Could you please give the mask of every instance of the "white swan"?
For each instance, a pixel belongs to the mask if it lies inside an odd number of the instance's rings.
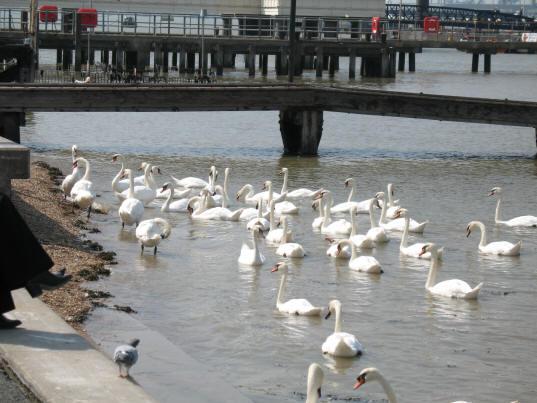
[[[334,331],[325,341],[322,345],[322,352],[325,354],[330,354],[334,356],[345,357],[354,357],[362,353],[363,349],[357,338],[354,335],[341,331],[341,304],[339,300],[333,300],[329,303],[328,312],[324,319],[329,318],[333,311],[335,315],[335,326]]]
[[[483,287],[483,283],[479,283],[473,290],[466,282],[458,279],[448,280],[435,284],[436,275],[436,271],[438,263],[438,252],[435,244],[431,243],[427,243],[422,249],[422,254],[429,252],[431,253],[431,262],[427,280],[425,286],[426,290],[433,295],[452,298],[467,299],[477,299],[479,290]]]
[[[246,242],[243,242],[240,255],[238,259],[238,263],[249,265],[255,265],[253,266],[262,265],[265,261],[265,256],[261,252],[259,248],[258,241],[258,237],[263,238],[263,232],[259,226],[255,226],[251,231],[252,234],[253,246],[251,249]]]
[[[516,217],[506,221],[500,220],[500,209],[502,200],[501,191],[501,187],[495,187],[490,190],[489,196],[498,195],[498,199],[495,214],[495,223],[498,224],[513,227],[517,226],[528,227],[537,227],[537,217],[535,216],[528,215]]]
[[[281,271],[281,280],[277,298],[276,307],[280,312],[289,314],[307,316],[320,316],[324,308],[320,307],[314,307],[307,299],[293,299],[283,302],[288,271],[287,264],[282,262],[275,265],[271,272]]]
[[[171,175],[171,177],[177,187],[183,188],[187,188],[202,189],[206,187],[212,188],[215,184],[217,177],[218,173],[215,166],[210,166],[209,179],[210,180],[206,181],[196,177],[187,177],[180,179],[178,179]]]
[[[375,198],[370,201],[369,210],[370,228],[365,236],[376,243],[384,243],[389,241],[390,239],[389,235],[386,230],[382,227],[378,225],[374,218],[373,213],[373,205],[375,204],[379,207],[378,201],[379,200]]]
[[[366,235],[357,233],[357,223],[355,215],[356,215],[356,206],[352,206],[350,212],[351,227],[351,231],[349,239],[357,248],[370,249],[374,247],[374,241]],[[369,204],[371,204],[371,200],[368,200]]]
[[[405,256],[412,257],[429,260],[431,256],[430,252],[426,252],[425,254],[421,254],[422,249],[425,243],[416,243],[409,246],[407,245],[408,241],[409,226],[409,222],[408,211],[403,208],[398,208],[394,217],[396,220],[400,217],[404,217],[405,226],[401,240],[400,247],[400,253]],[[439,259],[442,258],[444,247],[437,249],[438,257]]]
[[[261,226],[263,231],[267,231],[270,230],[270,221],[263,217],[263,201],[262,197],[259,197],[258,201],[257,210],[257,216],[249,220],[247,224],[247,229],[250,230],[256,225],[257,225]]]
[[[130,183],[129,190],[129,196],[123,201],[118,210],[119,217],[122,223],[122,229],[125,225],[129,226],[135,224],[137,227],[140,222],[144,212],[144,206],[142,202],[134,196],[134,180],[131,169],[126,169],[124,173],[127,175]]]
[[[149,181],[149,172],[151,168],[151,164],[145,164],[144,172],[145,186],[134,186],[134,197],[140,200],[146,206],[155,199],[156,195],[156,190],[151,188]],[[116,197],[121,201],[122,201],[129,197],[130,190],[128,189],[121,192],[115,191]],[[123,178],[126,176],[125,171],[119,178]]]
[[[279,199],[284,201],[277,201],[275,199],[271,181],[265,181],[264,186],[263,184],[262,190],[268,190],[268,204],[271,200],[275,200],[276,202],[275,207],[275,213],[280,215],[283,214],[298,214],[300,206],[298,207],[292,203],[283,199],[286,194],[280,195]]]
[[[190,198],[187,204],[187,209],[193,219],[208,220],[234,221],[238,221],[243,210],[242,208],[235,211],[232,211],[226,208],[221,207],[207,208],[206,203],[206,198],[208,193],[207,189],[202,189],[202,197],[198,196]],[[198,207],[195,211],[192,207],[197,200],[199,202]]]
[[[355,180],[352,178],[347,178],[344,183],[344,188],[346,189],[351,185],[351,190],[349,194],[347,202],[340,203],[335,205],[331,208],[331,213],[335,214],[340,213],[345,213],[349,212],[352,207],[356,207],[356,213],[361,214],[367,214],[369,210],[369,199],[358,202],[354,201],[353,200],[355,192],[356,184]]]
[[[172,201],[173,198],[175,198],[176,194],[175,190],[171,182],[165,182],[160,192],[161,193],[167,192],[168,196],[161,208],[161,212],[188,212],[187,208],[188,200],[187,196],[191,193],[192,189],[187,187],[185,190],[178,192],[180,197],[179,200]]]
[[[277,248],[276,253],[279,256],[295,258],[300,258],[305,256],[305,252],[303,248],[299,243],[289,242],[288,236],[288,232],[287,217],[282,215],[281,220],[283,228],[283,236],[281,240],[282,244]]]
[[[384,203],[382,206],[381,215],[379,221],[379,225],[384,228],[388,230],[397,231],[404,231],[405,225],[405,218],[396,218],[388,222],[384,222],[386,217],[387,203]],[[426,225],[430,222],[427,220],[421,223],[419,223],[413,219],[409,218],[409,231],[415,233],[423,233]],[[382,200],[384,199],[384,192],[377,192],[377,199]]]
[[[397,399],[393,390],[386,379],[383,376],[378,369],[371,367],[362,370],[357,378],[357,381],[353,388],[354,390],[358,388],[362,385],[367,382],[375,381],[379,382],[385,393],[388,399],[388,403],[397,403]]]
[[[378,274],[384,273],[381,266],[377,259],[372,256],[364,256],[366,255],[357,256],[356,248],[353,242],[347,239],[338,241],[337,246],[338,254],[339,252],[345,244],[351,248],[351,254],[349,262],[349,268],[355,270],[362,272]]]
[[[71,190],[70,195],[72,200],[74,204],[78,205],[81,209],[88,208],[88,213],[87,217],[89,218],[91,213],[91,207],[94,200],[96,196],[93,183],[89,180],[90,170],[90,165],[89,161],[84,158],[79,157],[75,160],[73,164],[73,168],[77,167],[79,162],[83,162],[85,165],[85,172],[83,177],[74,184]]]
[[[322,191],[322,188],[314,191],[306,188],[301,188],[288,192],[288,168],[283,167],[279,174],[283,174],[284,176],[282,188],[280,194],[286,194],[286,199],[291,200],[313,199],[315,197]]]
[[[479,252],[487,254],[501,255],[508,256],[515,256],[520,255],[521,241],[520,241],[515,244],[506,241],[502,241],[492,242],[487,244],[486,231],[485,225],[481,222],[477,221],[473,221],[468,224],[466,232],[466,236],[468,237],[474,228],[479,228],[481,232],[481,238],[478,247]]]
[[[349,259],[351,256],[351,247],[348,245],[343,245],[341,248],[338,244],[339,240],[328,237],[324,239],[330,243],[330,245],[326,252],[326,255],[334,258],[345,259]]]
[[[269,243],[275,243],[279,244],[282,243],[282,239],[284,233],[282,228],[277,228],[275,222],[274,211],[274,207],[275,203],[273,199],[270,204],[269,217],[269,232],[265,236],[265,241]],[[293,233],[290,231],[288,231],[286,237],[287,235],[287,240],[291,241],[293,237]]]
[[[320,229],[321,233],[331,235],[340,235],[347,236],[351,233],[352,228],[351,224],[347,221],[342,219],[335,221],[331,222],[330,209],[331,204],[332,200],[331,192],[327,190],[323,190],[317,198],[326,198],[324,205],[324,218]]]
[[[395,217],[397,210],[400,206],[396,204],[393,199],[393,184],[389,183],[387,186],[388,203],[386,211],[386,218],[391,219],[395,218]]]
[[[66,176],[62,182],[61,189],[64,195],[65,199],[70,193],[74,184],[82,178],[83,174],[82,170],[78,165],[72,168],[72,173]],[[72,145],[72,163],[74,163],[78,155],[78,150],[77,145]]]
[[[141,252],[143,255],[144,247],[154,247],[154,256],[157,252],[157,247],[162,239],[168,238],[171,232],[170,224],[165,219],[157,218],[150,219],[140,222],[136,229],[136,236],[141,245]]]
[[[230,168],[225,168],[224,175],[224,182],[223,186],[219,185],[215,185],[214,188],[215,194],[208,197],[208,206],[211,207],[219,206],[227,208],[230,202],[228,195],[228,184],[229,180]],[[219,192],[221,194],[216,194]]]
[[[319,364],[315,363],[311,363],[308,370],[307,384],[307,388],[306,403],[318,403],[321,396],[322,396],[321,389],[324,375],[322,369]]]
[[[313,201],[312,206],[312,210],[314,210],[314,212],[317,208],[319,211],[319,216],[314,219],[312,223],[312,228],[315,229],[320,229],[324,220],[323,198],[317,198]]]
[[[144,170],[144,174],[134,177],[134,186],[145,186],[145,168],[148,162],[142,162],[137,170]],[[128,178],[117,181],[117,185],[112,189],[121,193],[129,188],[129,179]],[[126,167],[126,162],[124,157],[120,154],[116,154],[120,160],[122,164],[122,172]],[[114,161],[118,160],[113,158],[113,162]],[[134,170],[133,173],[134,175]]]

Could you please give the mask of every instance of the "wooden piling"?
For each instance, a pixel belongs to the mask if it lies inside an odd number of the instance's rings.
[[[249,70],[249,77],[255,77],[255,68],[256,66],[255,61],[255,57],[256,55],[254,47],[251,44],[249,47],[248,60],[249,67],[248,65]]]
[[[216,72],[217,76],[221,76],[223,75],[224,61],[224,49],[222,45],[217,45],[216,60]]]
[[[405,53],[406,52],[403,51],[399,52],[398,61],[398,71],[404,71],[405,65]]]
[[[268,60],[269,56],[266,52],[265,54],[262,54],[262,76],[265,77],[268,75]]]
[[[491,55],[490,53],[488,54],[484,54],[484,72],[486,73],[490,73],[491,71]]]
[[[322,78],[323,66],[324,55],[323,54],[323,48],[319,46],[316,50],[316,77],[318,78]]]
[[[415,53],[413,52],[409,52],[408,57],[409,61],[408,59],[409,66],[408,71],[411,72],[415,72]]]
[[[57,49],[56,52],[56,70],[60,70],[62,65],[62,49]]]
[[[355,48],[351,48],[350,50],[349,59],[349,79],[353,79],[355,78],[356,62],[356,50]]]
[[[335,56],[331,55],[330,54],[329,61],[329,77],[332,78],[335,76],[336,58]]]
[[[479,53],[472,53],[472,64],[471,71],[474,72],[478,72],[479,58]]]
[[[284,147],[284,154],[291,155],[312,156],[317,155],[319,143],[322,135],[323,117],[323,110],[317,110],[298,111],[294,110],[282,110],[279,115],[280,117],[280,130]]]
[[[179,53],[179,64],[178,69],[180,74],[182,74],[186,72],[186,66],[187,52],[183,49],[181,49]]]

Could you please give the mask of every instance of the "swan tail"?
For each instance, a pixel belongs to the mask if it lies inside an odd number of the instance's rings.
[[[479,291],[480,291],[483,286],[483,284],[485,283],[481,282],[473,289],[465,295],[465,299],[477,299]]]
[[[176,178],[172,175],[170,175],[170,176],[177,186],[182,187],[181,182],[182,181]]]
[[[514,247],[512,252],[516,254],[519,254],[520,253],[521,245],[521,240],[519,240],[519,242],[515,244],[515,247]]]
[[[437,250],[438,258],[440,259],[442,258],[445,247],[442,247]]]

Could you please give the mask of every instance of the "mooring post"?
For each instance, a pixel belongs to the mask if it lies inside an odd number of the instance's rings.
[[[489,53],[485,54],[484,55],[484,72],[486,73],[490,73],[491,71],[491,54]]]
[[[324,67],[323,63],[324,57],[323,52],[323,48],[321,47],[317,47],[316,50],[316,77],[321,78],[322,78],[323,68]]]
[[[336,60],[336,56],[332,55],[330,55],[329,60],[329,77],[332,78],[335,76]]]
[[[256,67],[255,60],[256,53],[253,45],[249,45],[248,57],[248,61],[249,77],[255,77],[255,71]]]
[[[471,71],[474,72],[478,72],[479,57],[479,53],[472,53],[472,64]]]
[[[284,147],[284,154],[290,155],[313,156],[317,155],[318,148],[322,134],[323,114],[323,110],[284,110],[279,113],[280,119],[280,130]]]
[[[349,59],[349,79],[353,79],[355,78],[356,62],[356,50],[355,48],[351,48],[350,50]]]
[[[405,53],[404,51],[400,51],[399,53],[398,62],[398,71],[404,71],[405,65]]]
[[[217,76],[221,76],[223,75],[224,61],[224,50],[223,46],[219,44],[216,48],[216,72]]]
[[[408,71],[411,72],[415,72],[415,52],[409,52],[408,57],[409,66]]]
[[[267,53],[263,53],[265,54],[262,54],[262,73],[263,77],[266,77],[268,74],[268,59],[269,55]]]

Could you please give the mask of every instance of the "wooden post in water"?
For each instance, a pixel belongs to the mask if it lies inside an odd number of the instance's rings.
[[[490,53],[486,53],[485,55],[484,53],[484,72],[486,73],[490,73],[491,71],[491,55]]]
[[[332,78],[335,76],[335,70],[336,64],[335,59],[336,57],[332,55],[330,55],[329,58],[329,77]]]
[[[216,55],[216,72],[217,76],[221,76],[223,75],[224,61],[224,50],[223,46],[219,44],[216,49],[217,50]]]
[[[318,78],[322,78],[323,69],[324,65],[324,59],[323,48],[321,47],[317,47],[316,50],[316,77]]]
[[[179,53],[179,64],[178,69],[180,74],[182,74],[186,72],[186,62],[187,54],[186,50],[182,49],[181,49]]]
[[[317,155],[319,143],[322,135],[323,115],[323,110],[284,110],[280,112],[280,130],[284,147],[284,154],[290,155],[313,156]]]
[[[12,141],[16,143],[20,143],[20,126],[24,126],[24,113],[18,112],[0,112],[0,136]]]
[[[415,53],[413,52],[411,52],[408,54],[409,58],[409,67],[408,71],[411,72],[415,72]]]
[[[296,6],[296,0],[291,0],[290,12],[289,35],[288,65],[288,82],[294,82],[295,66],[295,40],[296,42],[295,33]]]
[[[268,60],[269,56],[267,53],[263,53],[265,54],[262,54],[262,76],[265,77],[268,75]]]
[[[472,64],[471,71],[474,72],[478,72],[479,58],[479,53],[472,53]]]
[[[403,51],[399,52],[398,61],[398,71],[404,71],[405,65],[405,53],[406,52]]]
[[[356,64],[356,50],[355,48],[351,48],[350,50],[349,59],[349,79],[353,79],[355,78]]]
[[[255,77],[255,67],[256,69],[255,60],[255,55],[256,57],[255,49],[253,45],[250,45],[249,48],[248,57],[248,61],[249,77]]]

